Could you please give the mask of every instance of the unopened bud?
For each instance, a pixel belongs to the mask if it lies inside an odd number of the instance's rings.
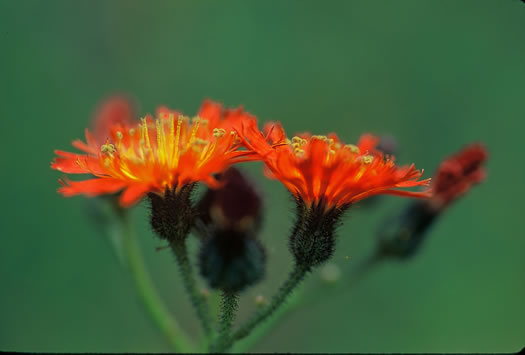
[[[425,201],[414,201],[409,204],[402,214],[385,222],[384,227],[380,230],[379,237],[378,256],[402,259],[407,259],[414,255],[419,250],[424,239],[431,226],[440,213],[436,210],[431,208]]]
[[[238,292],[260,281],[264,277],[266,256],[262,245],[255,239],[248,235],[231,230],[216,230],[203,242],[199,257],[199,262],[201,275],[207,280],[210,287],[214,289],[218,289],[231,292]]]
[[[259,230],[262,211],[262,199],[255,186],[239,169],[231,167],[219,176],[218,179],[223,185],[217,189],[208,189],[198,204],[199,217],[203,224],[214,228],[234,230],[241,232],[255,233]]]

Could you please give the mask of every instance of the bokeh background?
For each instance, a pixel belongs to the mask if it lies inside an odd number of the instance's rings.
[[[70,141],[82,137],[98,104],[108,96],[121,92],[135,98],[142,115],[163,104],[193,115],[206,96],[230,106],[242,105],[262,120],[280,120],[289,133],[304,131],[320,133],[337,132],[346,142],[354,142],[362,132],[394,135],[399,142],[399,163],[415,162],[430,177],[440,160],[470,142],[483,141],[490,151],[487,180],[445,213],[416,257],[408,263],[385,263],[353,287],[346,287],[285,318],[252,350],[263,352],[515,352],[525,344],[525,219],[523,215],[525,168],[522,144],[525,130],[525,4],[517,0],[284,1],[0,1],[0,111],[2,119],[1,159],[0,350],[70,352],[165,352],[170,350],[139,303],[128,275],[122,270],[108,242],[87,217],[87,201],[81,197],[66,199],[55,193],[61,174],[48,168],[55,149],[71,150]],[[292,203],[282,185],[262,177],[260,164],[249,164],[245,169],[265,192],[267,212],[262,238],[269,252],[266,280],[242,295],[240,320],[246,319],[257,295],[271,296],[291,264],[286,238],[293,218]],[[352,269],[374,249],[378,224],[409,201],[387,196],[374,206],[356,206],[345,219],[333,261],[343,272],[340,282],[347,282]],[[163,243],[153,237],[147,223],[147,207],[144,202],[133,210],[142,248],[157,284],[171,310],[193,336],[199,331],[170,252],[154,250]],[[324,288],[317,271],[303,286],[305,293],[318,292]]]

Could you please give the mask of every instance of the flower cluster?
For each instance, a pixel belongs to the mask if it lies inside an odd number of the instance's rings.
[[[226,109],[221,104],[206,100],[193,118],[161,106],[155,114],[136,119],[134,107],[124,97],[115,97],[103,104],[97,112],[92,129],[85,132],[85,141],[75,140],[72,145],[82,153],[74,153],[58,150],[50,168],[66,174],[86,174],[86,178],[80,181],[62,180],[58,192],[65,196],[81,195],[92,196],[108,195],[122,230],[121,239],[114,238],[127,252],[121,253],[136,276],[136,282],[147,302],[157,303],[137,247],[129,233],[127,209],[145,198],[150,202],[150,225],[155,233],[172,250],[181,273],[181,279],[203,328],[211,352],[226,352],[235,342],[248,336],[253,329],[273,314],[312,270],[330,259],[336,247],[336,230],[344,213],[355,203],[376,195],[393,195],[418,198],[393,225],[396,229],[381,241],[374,260],[386,257],[407,258],[417,250],[426,231],[440,213],[484,177],[482,165],[488,155],[482,146],[474,145],[442,162],[431,189],[405,190],[430,185],[430,179],[422,179],[423,170],[417,170],[414,165],[398,166],[392,153],[395,149],[395,141],[391,139],[383,142],[371,134],[363,134],[356,144],[346,144],[334,133],[323,135],[301,133],[289,138],[279,122],[269,122],[260,130],[256,117],[240,108]],[[288,278],[267,304],[260,302],[257,310],[249,320],[234,333],[231,327],[238,307],[238,294],[263,279],[266,268],[267,254],[259,235],[264,217],[264,196],[251,180],[236,164],[249,161],[262,161],[267,178],[278,180],[286,187],[295,201],[297,210],[295,222],[288,240],[289,249],[294,259],[294,267]],[[197,257],[199,273],[210,288],[222,291],[221,313],[218,327],[214,327],[206,292],[198,289],[186,241],[191,232],[199,237],[200,247]],[[163,307],[147,305],[155,320],[160,320],[162,330],[171,327],[159,314]],[[193,189],[201,182],[206,188],[197,201]],[[192,349],[176,340],[177,350]]]
[[[280,180],[297,200],[297,219],[290,241],[290,249],[297,263],[306,270],[325,261],[332,255],[335,244],[334,234],[339,219],[353,203],[374,195],[385,194],[423,198],[429,197],[429,190],[420,192],[400,190],[404,188],[428,185],[430,179],[421,180],[422,173],[412,165],[398,167],[393,157],[376,148],[380,139],[365,133],[356,144],[345,144],[333,133],[325,136],[303,133],[288,139],[280,123],[268,123],[261,132],[255,117],[241,108],[225,109],[221,104],[206,100],[195,117],[191,118],[161,106],[155,116],[147,115],[138,121],[133,118],[133,108],[124,98],[113,98],[100,108],[95,120],[94,133],[85,130],[86,142],[75,140],[72,145],[84,153],[80,154],[57,150],[51,168],[70,174],[90,174],[89,178],[81,181],[59,180],[63,186],[57,191],[65,196],[118,194],[121,207],[130,207],[147,195],[151,206],[151,226],[159,237],[169,242],[179,253],[190,230],[205,225],[206,230],[201,257],[202,274],[210,276],[210,285],[228,285],[223,288],[240,290],[260,276],[238,277],[248,281],[228,280],[231,271],[246,268],[248,264],[239,260],[257,259],[264,262],[264,252],[256,237],[260,215],[257,196],[243,177],[235,170],[226,170],[236,163],[259,160],[264,163],[266,176]],[[191,200],[193,186],[202,181],[210,190],[196,207]],[[250,195],[256,206],[255,210],[249,208],[247,203],[237,202],[240,214],[231,207],[233,198],[248,201]],[[232,259],[232,249],[239,251],[253,249],[257,257],[236,256]],[[215,255],[217,262],[210,265],[206,256]],[[258,264],[255,275],[263,275],[262,264]],[[223,274],[212,273],[208,270],[225,270]],[[241,246],[233,249],[232,244]]]
[[[98,129],[95,135],[86,130],[86,142],[74,141],[72,145],[86,154],[77,154],[56,150],[57,156],[51,167],[62,172],[72,174],[91,174],[93,178],[75,182],[67,180],[59,190],[65,197],[80,194],[92,196],[123,191],[120,198],[121,205],[128,208],[149,193],[163,195],[166,190],[180,189],[188,184],[203,182],[214,189],[219,186],[213,175],[223,171],[232,164],[246,161],[263,160],[268,176],[280,180],[294,196],[303,200],[308,204],[321,203],[327,208],[351,204],[370,196],[380,194],[391,194],[412,197],[428,197],[428,192],[414,192],[398,190],[402,188],[427,185],[430,179],[420,180],[422,173],[413,166],[397,167],[392,156],[385,156],[377,149],[378,139],[369,134],[363,135],[357,144],[344,144],[334,133],[327,136],[303,134],[287,139],[281,124],[268,124],[263,133],[258,129],[256,118],[242,109],[224,109],[220,104],[205,100],[196,117],[191,118],[163,107],[158,109],[156,119],[149,114],[136,123],[129,119],[114,120],[112,115],[105,111],[110,124]],[[104,128],[107,136],[102,142]]]

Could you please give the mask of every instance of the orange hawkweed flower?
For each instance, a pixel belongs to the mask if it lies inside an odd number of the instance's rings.
[[[483,165],[488,158],[488,153],[485,147],[480,144],[470,144],[455,154],[443,160],[439,167],[432,185],[433,195],[428,202],[432,207],[438,210],[446,207],[468,191],[474,185],[482,182],[486,174]]]
[[[394,157],[384,156],[376,147],[379,141],[376,137],[368,134],[363,135],[357,144],[343,144],[335,134],[324,136],[311,135],[307,133],[296,136],[282,144],[271,147],[268,140],[274,143],[281,140],[285,136],[282,127],[274,124],[265,128],[266,136],[262,135],[253,124],[243,126],[243,134],[247,139],[246,145],[260,154],[265,164],[267,176],[281,181],[295,197],[301,199],[309,206],[322,204],[326,208],[347,206],[370,196],[380,194],[388,194],[411,197],[429,197],[429,192],[413,192],[396,189],[418,186],[426,186],[431,179],[419,180],[423,172],[415,169],[414,165],[399,167],[394,164]]]
[[[65,196],[70,196],[80,194],[92,196],[117,192],[124,189],[120,197],[121,206],[130,207],[149,192],[163,195],[167,189],[177,191],[186,185],[201,181],[216,188],[219,184],[212,175],[224,170],[233,163],[258,159],[257,155],[247,150],[241,150],[241,141],[233,127],[238,122],[256,120],[241,108],[234,110],[224,110],[220,104],[205,100],[197,117],[191,119],[163,107],[158,110],[156,119],[148,115],[138,123],[119,121],[109,127],[108,137],[104,143],[98,142],[96,137],[86,130],[86,143],[78,140],[73,142],[73,146],[81,150],[87,154],[77,154],[56,150],[57,156],[50,166],[54,169],[70,174],[92,174],[95,178],[77,182],[67,181],[58,191]]]

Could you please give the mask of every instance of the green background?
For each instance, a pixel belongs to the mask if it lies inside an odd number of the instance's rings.
[[[253,350],[297,352],[511,352],[525,346],[525,220],[523,213],[525,170],[523,147],[525,121],[525,4],[517,0],[451,0],[443,1],[397,0],[311,2],[307,1],[0,1],[0,112],[2,119],[1,159],[0,350],[78,352],[164,352],[170,350],[139,303],[128,275],[120,268],[109,244],[88,219],[86,198],[78,197],[67,199],[55,194],[61,174],[48,168],[55,149],[71,150],[70,141],[82,137],[97,104],[113,93],[127,93],[137,100],[142,115],[163,104],[192,115],[206,96],[230,106],[242,105],[261,120],[280,120],[289,134],[307,130],[320,134],[337,132],[345,142],[354,142],[362,132],[394,135],[399,141],[399,163],[415,162],[430,177],[440,160],[473,141],[484,141],[490,152],[487,180],[445,213],[414,260],[406,263],[387,263],[356,285],[328,294],[318,302],[288,316]],[[266,280],[243,294],[239,319],[247,319],[257,294],[272,295],[292,263],[286,246],[293,215],[292,204],[283,186],[262,176],[260,163],[246,168],[265,194],[267,210],[262,239],[269,252]],[[352,269],[373,250],[378,224],[409,201],[387,196],[374,208],[357,205],[346,217],[333,261],[344,271],[340,282],[347,282]],[[133,210],[145,258],[170,309],[191,333],[197,336],[198,326],[169,251],[154,251],[162,242],[152,237],[147,222],[147,206],[144,202]],[[302,286],[306,294],[323,291],[318,271]]]

